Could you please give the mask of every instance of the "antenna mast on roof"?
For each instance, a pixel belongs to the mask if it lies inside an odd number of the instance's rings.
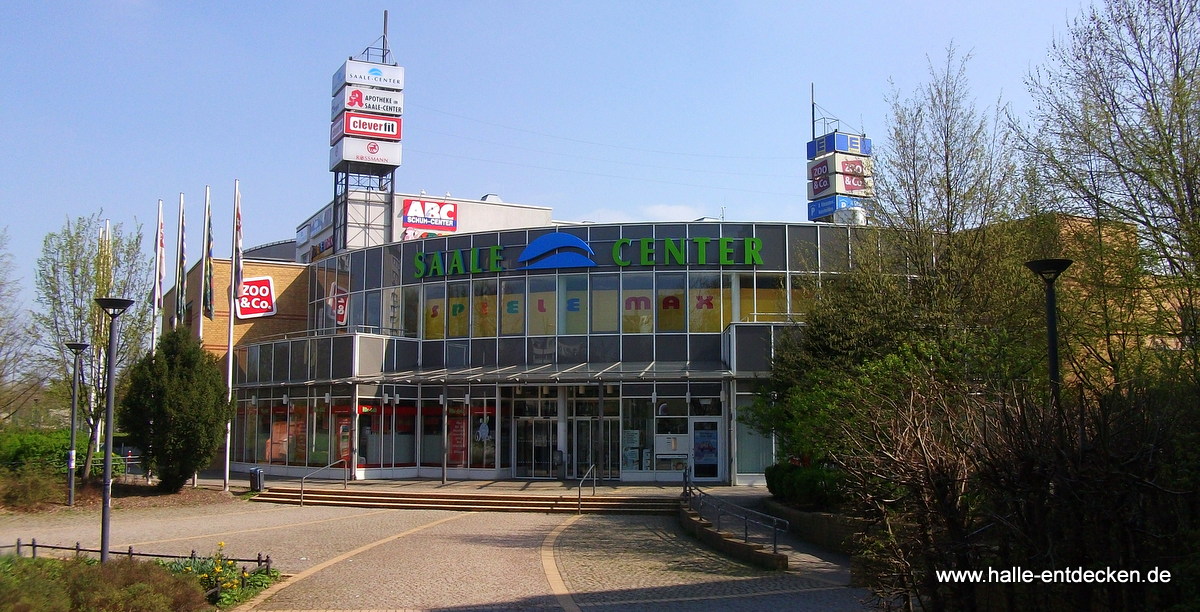
[[[375,41],[372,45],[365,48],[363,52],[353,58],[357,60],[387,64],[392,64],[388,38],[388,11],[385,9],[383,17],[383,32],[381,37]]]

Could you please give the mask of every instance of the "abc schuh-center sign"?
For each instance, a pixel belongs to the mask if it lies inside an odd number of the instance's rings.
[[[401,124],[402,120],[404,68],[399,66],[352,60],[347,60],[333,76],[330,142],[330,170],[375,175],[388,174],[401,164]]]

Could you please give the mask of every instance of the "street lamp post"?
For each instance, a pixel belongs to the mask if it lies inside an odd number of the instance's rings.
[[[115,356],[117,347],[116,320],[127,308],[133,304],[133,300],[122,298],[110,298],[96,298],[95,302],[101,307],[110,318],[109,341],[106,370],[107,374],[106,407],[104,426],[105,432],[103,475],[104,480],[100,554],[102,564],[108,560],[110,528],[112,473],[112,460],[114,405],[116,370]]]
[[[1044,281],[1046,288],[1046,311],[1049,370],[1052,406],[1061,416],[1062,410],[1060,394],[1061,380],[1059,369],[1060,362],[1058,344],[1056,296],[1054,285],[1056,279],[1074,262],[1069,259],[1040,259],[1026,262],[1026,266]],[[1081,422],[1080,440],[1082,444],[1082,420]]]
[[[68,506],[73,507],[75,495],[76,463],[77,402],[79,373],[81,357],[82,352],[90,346],[85,342],[68,342],[65,346],[74,353],[71,405],[68,463]]]

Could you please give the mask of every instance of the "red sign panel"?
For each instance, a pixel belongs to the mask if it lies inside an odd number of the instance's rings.
[[[243,280],[239,297],[236,302],[236,314],[238,319],[245,319],[271,316],[276,314],[276,301],[271,277],[260,277],[256,278],[248,278]]]
[[[375,115],[348,111],[343,114],[342,123],[342,131],[344,135],[359,136],[387,140],[401,140],[401,118]]]

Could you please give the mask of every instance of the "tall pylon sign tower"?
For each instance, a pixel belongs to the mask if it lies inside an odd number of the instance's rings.
[[[813,102],[813,140],[807,143],[808,215],[810,221],[845,223],[860,225],[866,224],[868,201],[874,197],[872,146],[871,140],[864,135],[841,132],[836,119],[825,117],[819,119],[824,122],[824,130],[834,129],[816,137],[819,107]]]
[[[385,10],[383,36],[359,55],[351,57],[335,72],[332,82],[332,122],[330,136],[330,170],[334,175],[333,224],[334,251],[384,244],[391,236],[391,211],[395,192],[394,177],[396,168],[401,164],[401,132],[403,104],[404,70],[393,61],[388,42],[387,12]]]

